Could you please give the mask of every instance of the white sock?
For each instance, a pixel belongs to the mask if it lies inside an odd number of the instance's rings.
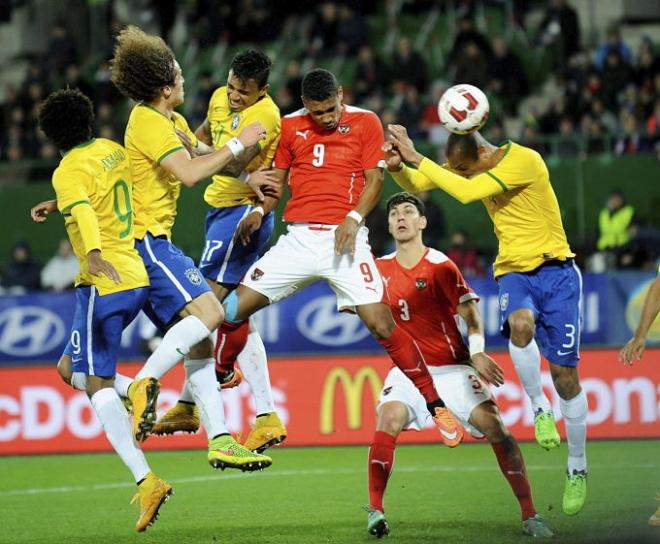
[[[122,397],[128,397],[128,389],[130,385],[133,381],[133,378],[117,373],[116,375],[115,373],[114,390]]]
[[[262,340],[257,330],[255,329],[249,331],[246,344],[244,348],[238,356],[238,360],[242,372],[251,388],[254,397],[256,414],[263,414],[276,411],[275,409],[269,376],[266,351]]]
[[[102,388],[91,397],[91,403],[104,429],[106,436],[116,452],[132,473],[136,483],[146,477],[150,470],[144,454],[134,441],[132,428],[128,414],[115,390],[111,388]]]
[[[188,383],[187,379],[186,379],[179,397],[179,401],[191,403],[194,403],[194,399]]]
[[[586,422],[588,409],[587,397],[583,390],[579,394],[569,400],[560,399],[560,409],[565,422],[568,450],[568,470],[571,475],[574,470],[581,471],[587,471],[586,447],[585,449],[587,427]]]
[[[215,361],[212,357],[205,359],[185,359],[184,363],[186,371],[187,382],[199,412],[202,423],[209,439],[219,434],[228,433],[225,422],[224,406],[218,386],[214,368]]]
[[[137,379],[149,376],[159,379],[189,352],[191,347],[210,335],[212,333],[201,320],[195,316],[190,315],[181,320],[168,330],[159,346],[148,359],[136,376]]]
[[[520,348],[509,341],[509,351],[519,378],[532,404],[533,412],[537,412],[539,408],[546,412],[552,412],[551,405],[548,399],[543,392],[541,381],[540,363],[541,363],[539,347],[533,337],[531,341],[527,346]]]

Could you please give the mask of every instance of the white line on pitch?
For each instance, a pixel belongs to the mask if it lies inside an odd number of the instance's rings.
[[[116,482],[85,485],[19,489],[0,491],[0,497],[54,493],[87,492],[91,491],[135,487],[131,482]],[[319,469],[297,470],[272,470],[259,474],[258,478],[273,477],[344,475],[362,474],[365,470],[349,469]],[[486,466],[464,466],[459,468],[442,466],[414,466],[395,468],[396,473],[435,472],[473,472],[492,471],[497,470],[493,465]],[[168,481],[173,484],[201,483],[213,481],[232,480],[247,477],[242,473],[231,473],[227,474],[216,474],[174,479]],[[527,471],[550,470],[559,470],[561,465],[527,465]],[[652,464],[625,465],[626,470],[634,469],[639,470],[657,470],[658,465]],[[616,465],[592,465],[589,467],[599,470],[619,470],[623,467]]]

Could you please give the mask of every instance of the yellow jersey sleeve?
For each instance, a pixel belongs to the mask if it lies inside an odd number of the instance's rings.
[[[268,94],[242,112],[232,112],[229,104],[226,87],[221,87],[215,91],[210,101],[207,116],[214,149],[219,149],[225,145],[227,141],[236,136],[248,125],[259,121],[267,131],[266,139],[260,142],[258,153],[239,173],[235,165],[231,163],[225,169],[226,173],[213,176],[211,185],[206,189],[204,199],[211,206],[220,208],[255,203],[255,194],[245,183],[246,175],[262,166],[270,168],[280,136],[281,126],[279,109]]]
[[[175,112],[170,120],[163,113],[145,104],[138,104],[131,112],[125,134],[125,145],[131,161],[133,182],[133,198],[135,209],[135,237],[142,240],[148,231],[154,236],[164,236],[170,238],[177,211],[177,201],[180,194],[180,181],[160,165],[161,161],[170,154],[184,148],[176,133],[177,129],[187,133],[196,146],[197,140],[182,115]]]
[[[66,230],[80,265],[80,272],[76,280],[76,285],[95,285],[101,295],[150,285],[143,262],[134,247],[131,167],[126,150],[117,143],[103,139],[96,139],[71,150],[64,156],[53,176],[53,181],[58,207],[64,217]],[[105,276],[99,277],[89,274],[87,253],[94,249],[100,249],[104,259],[110,262],[118,272],[122,280],[119,285]]]

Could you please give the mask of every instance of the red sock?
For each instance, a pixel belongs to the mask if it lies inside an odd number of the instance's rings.
[[[532,498],[531,491],[522,454],[517,444],[512,437],[508,437],[504,442],[491,444],[496,456],[498,463],[503,474],[509,483],[520,505],[523,520],[533,517],[536,513]]]
[[[412,337],[397,325],[389,338],[379,340],[379,342],[386,350],[392,360],[414,384],[426,401],[427,405],[438,402],[440,398],[436,390],[431,376],[426,365],[422,354]]]
[[[393,468],[396,438],[385,432],[375,431],[369,451],[368,462],[369,464],[368,471],[370,507],[384,512],[383,503],[383,498],[386,488],[388,480]]]
[[[246,345],[249,328],[249,319],[240,323],[233,323],[224,321],[217,330],[217,338],[214,353],[216,371],[224,372],[224,373],[232,371],[237,357]]]

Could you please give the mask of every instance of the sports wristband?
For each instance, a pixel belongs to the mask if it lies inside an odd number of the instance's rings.
[[[252,208],[251,213],[256,212],[260,214],[262,216],[264,216],[265,213],[263,207],[261,206],[256,206]]]
[[[235,137],[231,139],[226,143],[235,158],[241,155],[245,149],[244,145],[238,140],[239,139]]]
[[[360,213],[355,210],[351,210],[346,216],[351,218],[355,220],[358,224],[362,222],[363,221],[363,217]]]
[[[468,336],[469,348],[470,357],[478,353],[483,353],[485,350],[485,339],[483,335],[478,333],[473,333]]]

